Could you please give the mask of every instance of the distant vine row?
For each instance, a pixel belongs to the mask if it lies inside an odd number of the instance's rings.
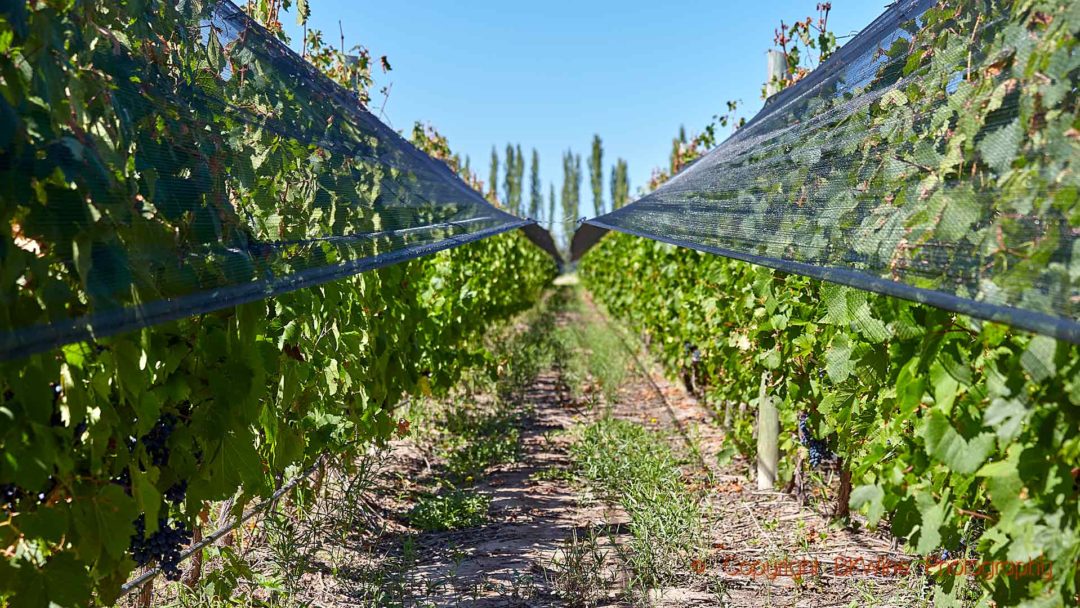
[[[530,306],[557,271],[552,259],[515,231],[393,266],[265,300],[0,363],[0,606],[79,606],[111,604],[135,567],[159,565],[175,579],[179,554],[208,503],[232,499],[235,514],[325,453],[336,453],[388,439],[398,426],[394,408],[408,394],[445,393],[467,368],[490,363],[480,337],[488,327]],[[200,2],[117,2],[12,2],[0,6],[0,222],[6,229],[0,241],[0,329],[6,331],[171,296],[217,281],[245,283],[261,276],[252,243],[310,241],[310,235],[369,233],[388,223],[383,189],[411,179],[331,146],[291,139],[237,118],[242,107],[270,121],[348,141],[361,141],[326,99],[302,99],[283,108],[275,100],[316,94],[261,61],[254,36],[229,41],[206,23],[211,5]],[[286,264],[329,262],[386,251],[395,245],[386,239],[362,245],[317,243],[287,260]],[[234,104],[228,112],[212,104],[189,107],[182,102],[208,98]],[[417,213],[442,213],[453,206],[427,205]]]

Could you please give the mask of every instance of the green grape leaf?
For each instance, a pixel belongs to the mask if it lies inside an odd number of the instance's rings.
[[[915,551],[921,555],[927,555],[936,549],[941,545],[941,536],[940,529],[945,520],[946,500],[938,501],[928,494],[919,493],[916,500],[921,518],[918,534],[918,539]]]
[[[1008,171],[1017,155],[1023,136],[1023,130],[1018,119],[1011,121],[1007,126],[996,129],[985,136],[978,146],[979,152],[986,163],[998,174]]]
[[[161,504],[162,496],[154,485],[158,476],[156,470],[152,473],[138,470],[138,467],[132,467],[131,478],[132,494],[140,511],[145,514],[146,533],[150,534],[156,531],[158,526],[158,515]]]
[[[130,532],[138,512],[134,500],[126,495],[121,487],[115,484],[105,484],[94,492],[83,495],[77,495],[73,504],[72,521],[80,539],[76,544],[77,555],[85,562],[95,562],[103,552],[114,559],[120,559],[128,549]]]
[[[19,513],[14,520],[14,526],[24,535],[31,538],[38,538],[54,543],[58,542],[68,533],[70,520],[69,506],[63,502],[41,507],[35,510]]]
[[[861,510],[864,506],[867,507],[866,515],[870,526],[875,527],[885,512],[885,508],[883,503],[884,495],[883,489],[877,485],[863,485],[855,488],[852,492],[850,498],[849,505],[852,509]]]
[[[948,418],[935,409],[927,417],[921,430],[928,454],[954,471],[963,474],[971,474],[978,470],[994,448],[995,436],[986,432],[969,440],[960,435],[953,427]]]
[[[1055,355],[1057,347],[1057,341],[1052,338],[1040,335],[1032,338],[1021,358],[1021,365],[1037,383],[1056,373]]]
[[[91,588],[90,582],[86,576],[86,569],[85,565],[76,560],[75,556],[69,553],[61,553],[50,556],[43,570],[43,579],[50,603],[57,606],[69,607],[90,606]]]
[[[972,226],[981,218],[984,208],[982,204],[968,192],[960,192],[948,198],[935,233],[942,240],[948,242],[958,241],[969,234]]]
[[[986,464],[976,473],[981,477],[985,477],[991,502],[1003,521],[1009,521],[1013,519],[1022,507],[1024,501],[1022,497],[1023,483],[1019,476],[1017,465],[1018,455],[1018,450],[1010,450],[1009,458],[1005,460]]]
[[[203,475],[192,482],[189,492],[196,496],[214,499],[222,499],[229,496],[242,484],[254,489],[263,485],[261,460],[254,447],[254,438],[250,431],[246,429],[229,431],[216,445],[212,451],[212,457],[204,468]]]
[[[1006,399],[998,397],[994,399],[984,413],[983,422],[985,426],[995,429],[998,436],[1002,442],[1011,442],[1019,433],[1029,414],[1029,410],[1023,403],[1016,399]]]
[[[839,334],[834,339],[825,355],[826,363],[826,372],[833,383],[839,384],[843,382],[851,375],[855,368],[855,364],[851,359],[853,346],[846,334]]]

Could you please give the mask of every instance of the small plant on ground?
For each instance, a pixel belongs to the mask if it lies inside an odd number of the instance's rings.
[[[448,470],[450,474],[459,479],[477,478],[486,472],[487,468],[517,460],[520,454],[520,434],[517,428],[506,427],[501,434],[481,436],[452,452],[448,459]]]
[[[478,493],[465,490],[456,489],[445,493],[421,496],[414,507],[410,510],[407,516],[410,525],[425,532],[454,530],[479,526],[486,522],[490,498]]]
[[[567,606],[576,607],[592,606],[614,580],[605,564],[608,552],[601,548],[594,529],[590,529],[587,535],[580,536],[575,528],[569,539],[565,540],[553,559],[549,570],[548,581]]]
[[[689,571],[691,561],[701,554],[703,538],[701,499],[689,490],[684,482],[679,459],[663,436],[640,425],[606,416],[582,429],[580,436],[571,449],[578,472],[595,485],[610,499],[620,504],[630,516],[630,538],[623,560],[630,568],[635,586],[647,589],[664,584]]]

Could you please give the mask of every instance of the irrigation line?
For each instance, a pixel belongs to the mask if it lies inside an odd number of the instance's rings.
[[[326,459],[325,452],[307,469],[283,485],[264,501],[248,509],[232,523],[221,527],[181,552],[178,563],[185,561],[197,552],[212,544],[277,501],[285,494],[313,473]],[[162,571],[159,565],[128,581],[121,588],[118,598],[126,595],[139,588],[159,575]]]

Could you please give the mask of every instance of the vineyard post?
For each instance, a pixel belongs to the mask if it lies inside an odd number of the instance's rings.
[[[779,415],[774,400],[767,392],[768,372],[763,372],[761,379],[758,400],[757,484],[758,490],[770,490],[774,489],[777,474],[779,457],[778,439],[779,433]],[[780,91],[780,83],[786,75],[786,58],[782,52],[772,49],[767,52],[767,66],[768,70],[766,89],[767,96],[771,96]]]
[[[786,58],[782,52],[771,48],[767,53],[767,63],[766,98],[771,97],[780,91],[780,84],[786,76]]]
[[[779,458],[778,438],[779,434],[779,414],[774,400],[767,391],[768,372],[763,372],[761,379],[758,400],[758,430],[757,453],[757,486],[759,490],[773,490],[775,483]]]
[[[145,584],[140,590],[140,591],[135,604],[138,608],[149,608],[152,603],[154,587],[153,584],[153,580],[149,580]]]
[[[192,556],[192,564],[189,569],[185,572],[182,580],[184,585],[190,589],[194,589],[201,578],[204,552],[201,549]],[[209,521],[209,505],[204,503],[203,509],[199,513],[196,524],[193,531],[192,544],[198,544],[202,539],[202,535],[203,527],[207,525]]]

